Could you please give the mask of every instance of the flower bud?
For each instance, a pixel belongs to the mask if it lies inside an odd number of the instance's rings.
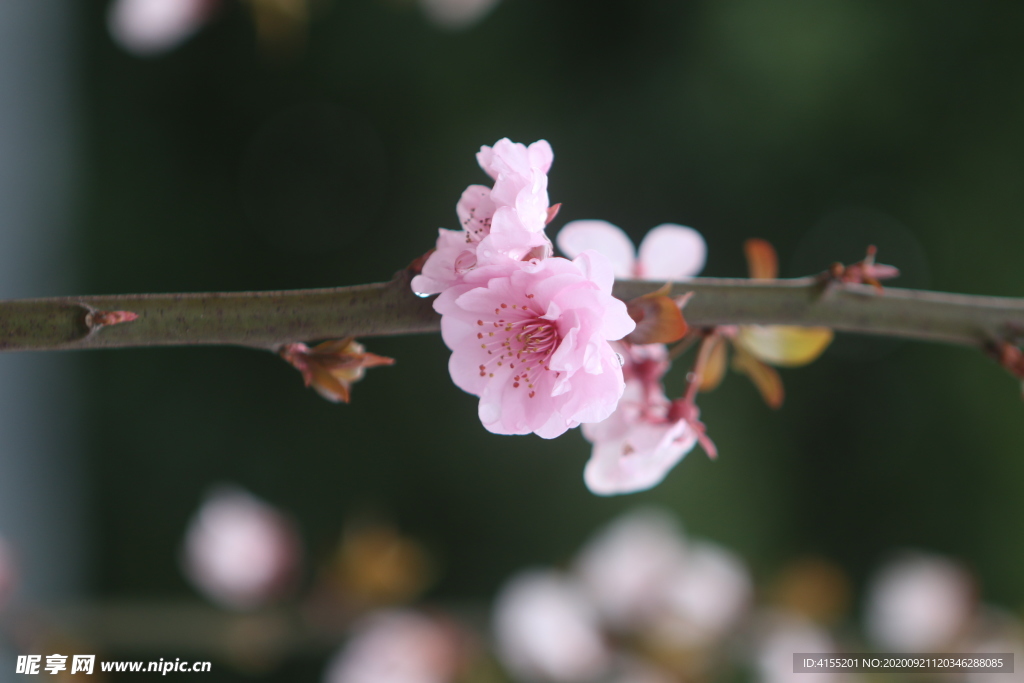
[[[349,336],[340,340],[333,340],[322,343],[312,348],[302,343],[286,344],[278,351],[282,358],[299,370],[302,375],[306,386],[314,388],[323,398],[333,402],[349,402],[351,385],[363,377],[366,368],[393,365],[394,359],[366,352],[364,347]]]

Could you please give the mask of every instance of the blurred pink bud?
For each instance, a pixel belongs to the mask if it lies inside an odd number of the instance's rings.
[[[226,607],[243,610],[259,607],[281,596],[292,586],[300,566],[300,544],[297,532],[291,520],[265,502],[238,488],[224,487],[211,492],[191,521],[185,538],[183,564],[186,575],[193,585],[213,601]]]
[[[872,640],[881,646],[897,652],[940,652],[965,631],[976,610],[975,586],[969,573],[954,561],[939,556],[914,553],[891,562],[877,573],[868,586],[866,612],[866,629]]]
[[[4,540],[0,538],[0,611],[4,608],[14,591],[17,584],[17,572],[15,564],[14,554]]]
[[[122,310],[112,311],[102,311],[96,310],[89,313],[85,316],[85,324],[90,330],[94,330],[104,326],[116,325],[136,320],[139,316],[135,312]]]
[[[374,613],[356,627],[354,635],[327,666],[324,683],[447,683],[455,677],[460,667],[464,648],[461,635],[455,625],[408,610],[391,610]]]
[[[648,232],[637,251],[627,234],[616,226],[602,220],[580,220],[570,222],[563,227],[556,238],[559,249],[571,259],[588,248],[602,253],[613,262],[616,279],[635,279],[659,281],[683,280],[697,275],[703,267],[706,259],[706,244],[700,233],[689,227],[672,224],[659,225]]]
[[[610,664],[609,655],[599,629],[597,612],[582,590],[567,577],[552,571],[534,570],[517,575],[503,588],[497,598],[493,616],[494,633],[500,658],[513,675],[532,680],[570,683],[596,680]]]
[[[660,511],[647,509],[630,513],[616,520],[590,540],[580,553],[575,564],[575,569],[587,591],[605,619],[616,629],[634,628],[661,609],[665,585],[685,562],[686,549],[681,531],[671,516]]]
[[[458,29],[467,28],[485,17],[497,4],[499,0],[420,0],[420,5],[427,16],[432,22],[441,27],[451,29]]]
[[[125,49],[138,55],[146,56],[155,55],[171,50],[191,36],[204,25],[217,5],[218,0],[115,0],[109,7],[108,18],[108,27],[113,38]]]

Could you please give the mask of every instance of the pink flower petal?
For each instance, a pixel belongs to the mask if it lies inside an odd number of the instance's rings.
[[[531,167],[538,170],[542,173],[547,174],[553,162],[553,151],[549,143],[545,140],[540,140],[529,145],[528,151]]]
[[[573,261],[584,273],[586,277],[598,285],[602,292],[610,294],[614,284],[615,276],[614,267],[610,259],[597,250],[587,250],[580,253]]]
[[[414,277],[411,282],[411,287],[414,292],[421,295],[437,294],[457,283],[460,277],[455,264],[461,259],[465,260],[464,254],[469,246],[462,231],[440,229],[434,253],[424,263],[421,274]]]
[[[683,280],[697,275],[703,267],[706,259],[706,244],[701,234],[692,228],[671,224],[664,224],[654,228],[647,233],[640,246],[637,273],[638,279],[664,281]]]
[[[618,279],[630,279],[635,277],[636,253],[633,243],[621,229],[607,222],[598,220],[578,220],[566,224],[557,235],[556,243],[560,251],[572,260],[587,250],[595,250],[608,258],[612,265],[614,276]]]
[[[492,218],[496,207],[490,196],[491,189],[482,185],[470,185],[463,193],[457,205],[456,211],[462,228],[467,234],[467,239],[478,242],[489,233]]]

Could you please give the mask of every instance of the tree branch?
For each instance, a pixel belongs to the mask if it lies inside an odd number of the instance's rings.
[[[235,345],[274,350],[283,344],[349,336],[366,337],[437,332],[440,321],[429,300],[417,297],[409,289],[410,273],[403,269],[391,282],[326,289],[261,292],[91,296],[0,301],[0,351],[51,350],[190,345]],[[984,347],[996,341],[1018,341],[1024,334],[1024,299],[963,295],[847,284],[811,277],[788,280],[761,280],[698,278],[673,285],[674,293],[695,292],[684,313],[691,327],[731,324],[778,324],[828,327],[841,331]],[[627,300],[657,289],[661,283],[622,280],[615,285],[614,295]],[[108,315],[115,310],[137,314],[137,319],[118,322],[125,317]]]

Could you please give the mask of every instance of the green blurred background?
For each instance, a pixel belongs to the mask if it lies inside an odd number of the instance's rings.
[[[856,261],[870,242],[906,275],[895,285],[1024,297],[1024,7],[1018,3],[857,0],[723,0],[712,2],[506,0],[478,24],[456,32],[429,24],[410,0],[333,0],[315,11],[304,47],[285,54],[262,51],[244,5],[228,4],[197,36],[167,55],[141,59],[118,48],[106,31],[106,2],[76,3],[75,41],[80,109],[76,266],[81,294],[298,288],[381,281],[432,246],[437,226],[455,227],[455,203],[466,185],[486,181],[472,155],[503,136],[526,143],[544,137],[556,151],[548,191],[563,207],[549,234],[569,220],[600,217],[623,227],[636,240],[659,222],[679,222],[700,229],[709,243],[708,276],[743,276],[742,241],[756,235],[776,244],[785,277],[815,273],[835,260]],[[507,575],[527,565],[563,563],[595,527],[636,504],[658,504],[677,511],[688,531],[734,548],[766,580],[792,558],[815,553],[840,563],[858,583],[893,550],[912,546],[960,557],[978,573],[985,598],[1012,607],[1024,606],[1024,442],[1019,385],[978,353],[940,346],[845,338],[807,369],[782,372],[789,397],[779,413],[765,407],[750,384],[735,374],[700,404],[721,455],[715,463],[696,450],[654,491],[613,498],[593,497],[581,481],[590,446],[576,432],[554,441],[489,435],[475,417],[476,400],[451,385],[442,340],[437,335],[367,341],[370,350],[398,359],[355,387],[352,405],[331,405],[303,387],[297,373],[272,355],[227,347],[89,352],[74,356],[84,380],[88,488],[93,514],[92,591],[104,599],[189,596],[177,559],[185,525],[209,486],[234,481],[298,518],[312,567],[330,555],[347,519],[369,515],[427,543],[442,569],[429,599],[487,601]],[[684,369],[678,366],[669,379],[670,394],[682,391]]]

